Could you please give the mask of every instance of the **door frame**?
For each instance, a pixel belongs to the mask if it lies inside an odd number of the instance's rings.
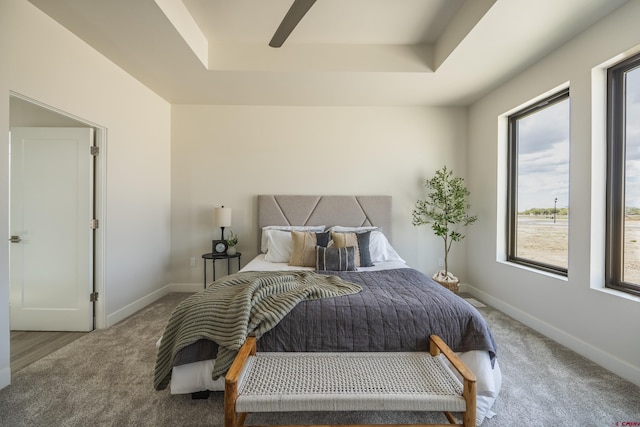
[[[16,92],[10,90],[10,97],[15,97],[40,107],[82,123],[94,129],[95,143],[99,151],[99,155],[95,157],[94,174],[94,210],[95,218],[99,220],[99,225],[94,234],[94,263],[93,267],[94,281],[94,292],[98,292],[98,300],[94,304],[94,329],[107,329],[106,302],[107,294],[105,277],[106,239],[105,239],[107,223],[106,212],[106,174],[107,142],[107,128],[49,105],[43,103]]]

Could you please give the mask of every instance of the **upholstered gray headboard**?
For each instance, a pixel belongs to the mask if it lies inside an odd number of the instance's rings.
[[[377,226],[391,242],[391,196],[378,195],[364,196],[296,195],[258,195],[258,211],[259,241],[261,236],[262,227],[272,225],[322,225],[331,226],[335,225],[350,226]]]

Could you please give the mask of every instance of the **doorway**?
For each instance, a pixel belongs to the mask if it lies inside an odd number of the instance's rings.
[[[106,326],[104,281],[103,277],[104,253],[103,243],[104,241],[103,232],[100,226],[104,226],[104,172],[105,161],[98,156],[93,162],[93,168],[91,172],[95,179],[91,186],[91,207],[94,211],[93,217],[100,220],[98,228],[92,231],[91,251],[89,255],[89,263],[87,274],[93,282],[83,293],[86,298],[97,298],[97,301],[90,302],[90,314],[87,322],[88,328],[84,327],[80,330],[91,330],[95,328],[102,328]],[[106,141],[106,129],[90,122],[16,93],[12,92],[10,96],[10,127],[51,127],[55,128],[66,127],[82,128],[95,135],[94,143],[103,154]],[[46,277],[48,269],[53,268],[44,264],[38,264],[38,268],[42,270],[41,276]],[[49,330],[72,329],[56,327]],[[10,311],[14,305],[12,296]],[[11,329],[13,330],[14,322],[12,318]],[[42,338],[49,335],[41,334]],[[45,206],[43,212],[47,211]],[[83,240],[83,244],[87,242]]]

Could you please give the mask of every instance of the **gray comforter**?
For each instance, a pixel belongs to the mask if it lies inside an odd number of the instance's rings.
[[[299,304],[272,330],[264,334],[258,342],[258,351],[428,351],[428,337],[432,334],[438,335],[456,352],[475,350],[488,351],[493,360],[496,354],[496,345],[486,322],[477,310],[464,300],[415,269],[404,268],[400,269],[366,272],[334,272],[344,280],[363,286],[361,292],[343,297],[316,301],[306,301]]]
[[[496,356],[496,345],[486,322],[476,309],[467,302],[415,269],[403,268],[391,270],[364,272],[332,272],[349,282],[359,284],[363,290],[356,294],[332,298],[301,302],[272,329],[264,334],[258,342],[258,351],[299,352],[304,351],[428,351],[428,337],[432,334],[438,335],[456,352],[476,350],[488,351],[493,362]],[[214,358],[217,346],[213,343],[200,342],[186,348],[175,357],[174,365]]]

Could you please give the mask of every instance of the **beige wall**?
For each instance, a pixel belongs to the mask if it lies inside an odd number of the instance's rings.
[[[104,284],[102,320],[108,325],[135,311],[164,290],[168,282],[170,209],[170,105],[25,0],[2,0],[0,4],[0,132],[3,136],[0,152],[0,241],[8,241],[8,147],[10,90],[105,128],[107,133],[106,150],[102,161],[106,167],[104,184],[106,216],[102,220],[105,249],[105,262],[100,272]],[[9,320],[7,244],[0,246],[0,388],[9,383]]]
[[[604,212],[603,208],[604,168],[603,110],[604,88],[600,73],[592,72],[595,67],[632,49],[638,52],[640,45],[640,32],[635,30],[640,12],[640,2],[633,0],[563,47],[485,97],[471,108],[469,121],[468,170],[471,185],[472,201],[481,217],[490,218],[482,227],[474,228],[468,241],[469,256],[467,266],[469,281],[479,295],[496,307],[639,385],[640,381],[640,300],[618,292],[603,290],[603,248]],[[499,116],[566,82],[570,82],[571,116],[569,253],[569,274],[567,279],[539,273],[504,262],[505,245],[504,206],[506,198],[506,124],[498,120]]]
[[[72,118],[35,104],[22,99],[16,96],[10,96],[10,111],[9,115],[11,128],[18,127],[91,127],[86,124],[78,121]]]
[[[437,258],[442,256],[441,244],[428,227],[416,228],[411,225],[411,214],[415,201],[422,196],[423,180],[445,164],[463,175],[466,168],[464,149],[466,138],[466,109],[454,108],[266,107],[173,105],[172,110],[172,282],[176,284],[202,283],[201,254],[210,250],[212,238],[219,238],[219,229],[213,229],[211,212],[214,206],[224,205],[233,209],[233,230],[239,234],[243,264],[256,255],[257,227],[255,196],[259,194],[384,194],[393,196],[393,245],[410,265],[430,274],[437,270]],[[464,278],[466,264],[464,246],[454,249],[451,269]],[[196,257],[197,267],[190,267],[190,257]]]

